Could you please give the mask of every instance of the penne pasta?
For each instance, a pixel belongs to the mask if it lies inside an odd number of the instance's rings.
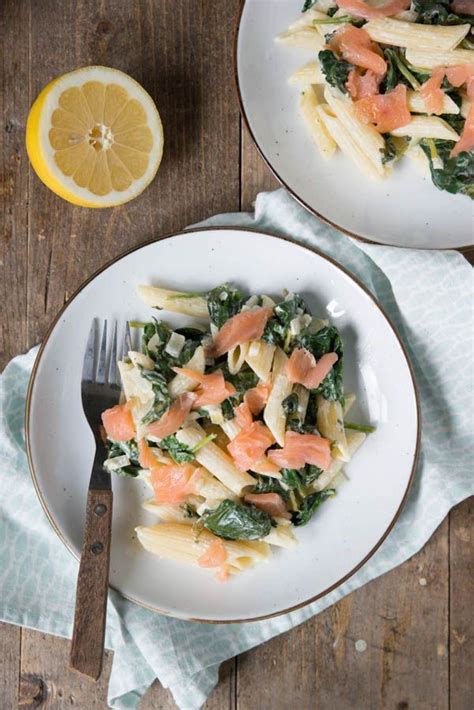
[[[367,155],[361,147],[354,140],[351,134],[339,120],[330,110],[327,103],[317,107],[318,112],[328,131],[338,146],[358,167],[364,174],[373,179],[380,179],[381,175]]]
[[[439,25],[427,25],[401,21],[387,17],[370,20],[364,25],[364,29],[374,41],[389,45],[413,49],[418,51],[433,52],[447,52],[454,49],[466,36],[470,30],[469,24],[447,26]]]
[[[412,66],[420,70],[431,70],[441,66],[453,66],[463,64],[474,64],[474,50],[462,49],[457,48],[450,51],[427,51],[417,48],[409,48],[406,52],[406,59]]]
[[[430,138],[455,141],[459,141],[459,136],[453,128],[448,123],[438,116],[423,116],[413,116],[412,120],[406,125],[391,131],[391,135],[399,137],[409,137],[417,139],[426,138]]]
[[[380,134],[372,127],[361,122],[355,115],[352,102],[343,98],[339,98],[327,86],[324,93],[327,103],[334,114],[350,135],[350,140],[358,146],[361,152],[372,164],[376,172],[380,177],[384,177],[387,171],[382,163],[380,151],[384,148],[384,140]]]
[[[349,455],[346,437],[343,422],[343,409],[341,403],[336,400],[326,400],[321,395],[317,395],[317,427],[322,436],[328,439],[332,442],[332,457],[344,461],[349,461]]]
[[[249,366],[262,381],[266,382],[270,377],[275,351],[275,346],[262,340],[251,342],[245,357],[245,361]]]
[[[311,484],[310,489],[314,491],[319,491],[329,487],[336,477],[341,471],[345,462],[341,459],[334,459],[329,469],[325,471]],[[361,432],[350,430],[346,430],[347,451],[349,459],[353,457],[355,453],[366,439],[366,434]]]
[[[471,102],[467,96],[463,95],[462,100],[462,102],[460,112],[463,118],[466,118],[469,112],[471,106]]]
[[[265,407],[263,417],[266,425],[273,435],[280,446],[284,446],[285,441],[286,417],[282,404],[283,400],[291,393],[293,386],[286,376],[281,371],[274,379],[268,401]]]
[[[249,348],[250,343],[246,342],[248,343],[243,343],[236,346],[229,351],[227,355],[227,360],[229,372],[232,374],[237,374],[240,370],[245,362],[246,358]]]
[[[197,451],[195,455],[196,460],[209,471],[235,494],[240,495],[244,487],[255,484],[255,480],[249,473],[240,471],[235,465],[231,457],[211,441]],[[205,431],[197,422],[178,431],[176,435],[179,441],[191,448],[197,445],[206,435]]]
[[[296,71],[289,77],[288,81],[289,85],[306,87],[310,85],[325,84],[325,78],[318,62],[310,62],[305,65]]]
[[[207,299],[203,296],[195,296],[185,293],[162,288],[145,285],[139,285],[136,290],[144,303],[151,307],[157,307],[169,311],[207,319],[209,318],[207,306]]]
[[[157,504],[154,499],[149,499],[142,504],[142,507],[149,512],[157,516],[162,522],[175,522],[188,525],[192,525],[196,519],[192,516],[187,515],[184,506],[176,505]]]
[[[303,27],[294,31],[279,34],[275,39],[277,43],[292,47],[311,50],[315,52],[318,52],[324,48],[324,41],[323,39],[317,30],[311,27]]]
[[[207,530],[201,530],[197,536],[192,526],[181,523],[170,522],[147,527],[142,525],[135,528],[139,541],[147,551],[166,559],[176,560],[199,566],[199,560],[208,550],[211,544],[217,540],[222,540],[225,548],[226,556],[225,565],[229,572],[234,574],[251,567],[258,563],[268,560],[271,554],[270,546],[265,542],[255,541],[231,541],[218,538]]]
[[[300,112],[312,137],[314,142],[325,159],[331,157],[336,149],[336,143],[328,131],[317,110],[318,102],[315,91],[312,86],[307,86],[304,91],[300,96],[299,105]]]
[[[195,482],[194,487],[195,493],[208,501],[208,500],[221,502],[226,499],[236,500],[236,496],[231,490],[207,470],[203,468],[201,468]]]
[[[413,91],[409,90],[407,93],[407,97],[408,107],[411,113],[416,113],[427,114],[428,112],[424,97],[417,91]],[[460,110],[458,106],[448,94],[444,94],[442,113],[445,114],[459,114]]]
[[[290,549],[297,545],[297,540],[295,536],[288,520],[283,519],[279,519],[277,527],[273,527],[271,531],[262,541],[275,546]]]
[[[196,380],[180,373],[175,376],[168,385],[170,395],[174,398],[185,392],[195,390],[198,384]],[[192,369],[200,374],[203,374],[205,369],[205,355],[203,346],[199,346],[194,352],[193,355],[186,364],[186,368]]]

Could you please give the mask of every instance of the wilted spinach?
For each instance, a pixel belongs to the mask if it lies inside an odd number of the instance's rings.
[[[304,3],[303,7],[301,11],[301,12],[305,12],[310,9],[316,4],[317,4],[318,0],[305,0]]]
[[[278,493],[284,500],[288,500],[288,491],[282,487],[278,480],[274,478],[262,475],[257,476],[257,482],[253,489],[253,493],[263,494],[264,493]]]
[[[177,463],[187,463],[193,461],[195,457],[191,448],[178,440],[175,434],[173,434],[166,437],[160,441],[160,448],[165,451],[168,451],[173,459]]]
[[[298,315],[311,314],[309,309],[303,298],[297,294],[293,294],[274,306],[272,317],[268,320],[263,333],[263,339],[271,344],[284,347],[290,326],[291,321]]]
[[[326,500],[334,496],[335,494],[335,489],[325,489],[323,490],[312,494],[304,499],[299,510],[292,514],[292,521],[296,527],[307,524],[312,517],[319,506]]]
[[[108,453],[107,459],[112,459],[124,455],[129,456],[130,464],[114,471],[115,475],[120,475],[134,477],[138,476],[142,469],[139,463],[139,457],[138,446],[134,440],[113,442],[108,440],[106,445]]]
[[[207,297],[207,303],[210,320],[217,328],[221,328],[228,319],[239,313],[244,303],[244,296],[240,291],[228,284],[223,284],[208,292]]]
[[[413,0],[413,10],[418,13],[417,23],[436,25],[454,25],[459,24],[474,23],[474,17],[471,15],[464,16],[451,12],[451,0]]]
[[[384,149],[380,149],[382,156],[382,164],[398,160],[403,155],[407,149],[409,144],[409,138],[395,137],[388,133],[382,135],[385,141]]]
[[[143,368],[141,368],[141,375],[147,380],[151,382],[152,388],[154,395],[154,402],[149,411],[142,420],[144,424],[148,424],[161,418],[171,405],[171,397],[168,390],[168,384],[166,379],[161,373]]]
[[[306,464],[302,469],[282,469],[282,481],[289,487],[294,490],[298,490],[300,492],[316,480],[323,472],[319,467],[311,464]]]
[[[284,399],[282,403],[282,407],[285,414],[288,416],[297,412],[299,401],[297,393],[293,392]]]
[[[256,540],[267,536],[270,532],[272,525],[271,517],[265,512],[251,505],[242,505],[228,499],[226,499],[213,511],[205,514],[203,517],[205,527],[214,534],[225,539],[234,540]]]
[[[429,161],[432,180],[436,187],[454,194],[458,193],[466,195],[474,200],[474,153],[465,151],[454,157],[450,157],[450,153],[456,143],[451,141],[447,141],[427,139],[423,139],[420,144]],[[438,158],[442,161],[443,167],[438,169],[433,162]]]
[[[424,75],[417,75],[408,68],[405,58],[402,54],[399,49],[388,47],[383,50],[384,57],[387,64],[387,72],[380,86],[381,93],[386,93],[394,89],[398,84],[402,83],[415,90],[419,89],[420,85],[424,79]]]
[[[321,50],[318,55],[322,70],[328,83],[332,86],[338,88],[342,93],[347,93],[346,84],[349,73],[354,67],[353,65],[337,57],[335,53],[330,50]]]
[[[310,351],[317,360],[327,353],[335,352],[338,356],[338,360],[316,391],[326,399],[331,400],[343,400],[343,345],[341,337],[338,330],[333,326],[326,326],[315,333],[311,333],[308,329],[303,330],[295,339],[296,347],[303,347]]]

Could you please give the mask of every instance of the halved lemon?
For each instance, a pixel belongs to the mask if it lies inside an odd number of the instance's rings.
[[[45,87],[35,101],[28,116],[26,130],[26,147],[30,161],[39,178],[57,195],[77,205],[88,207],[108,207],[122,204],[139,195],[148,185],[156,174],[161,161],[163,149],[163,131],[160,117],[153,100],[140,84],[121,71],[103,66],[83,67],[56,78]]]

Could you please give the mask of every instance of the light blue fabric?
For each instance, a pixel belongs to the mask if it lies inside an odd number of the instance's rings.
[[[110,591],[106,645],[115,651],[108,701],[112,708],[134,708],[155,676],[171,691],[181,710],[199,709],[217,681],[219,663],[289,629],[325,609],[345,595],[403,562],[419,550],[453,506],[474,492],[472,470],[473,452],[473,288],[471,267],[457,252],[416,251],[356,243],[312,217],[282,190],[258,195],[255,214],[228,214],[211,218],[205,225],[237,225],[270,231],[310,244],[339,261],[363,281],[389,313],[405,341],[412,357],[421,397],[423,427],[421,451],[417,475],[404,511],[392,532],[371,560],[342,586],[310,606],[290,614],[267,621],[238,625],[204,625],[172,619],[145,610]],[[0,619],[63,636],[71,635],[77,564],[50,528],[34,491],[26,460],[23,421],[26,388],[36,349],[11,361],[0,378],[1,419],[0,424]]]

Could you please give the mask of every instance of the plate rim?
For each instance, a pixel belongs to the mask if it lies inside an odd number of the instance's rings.
[[[241,0],[235,19],[233,41],[233,64],[232,69],[234,88],[237,98],[241,116],[253,142],[259,154],[270,171],[284,189],[303,207],[311,214],[326,224],[349,237],[354,238],[364,243],[392,247],[399,249],[416,249],[422,251],[438,251],[455,250],[464,254],[473,249],[471,245],[455,245],[443,247],[401,245],[382,242],[352,231],[341,226],[324,216],[299,196],[284,180],[273,166],[263,149],[257,141],[252,129],[245,109],[240,87],[238,67],[238,45],[243,13],[247,0]]]
[[[124,593],[109,582],[109,588],[117,592],[124,598],[144,608],[173,618],[209,624],[244,623],[265,620],[295,611],[311,604],[328,594],[352,577],[376,552],[391,532],[403,509],[415,477],[421,443],[421,404],[413,367],[406,347],[391,319],[384,308],[360,279],[333,258],[310,246],[293,240],[285,236],[249,227],[213,226],[207,227],[203,226],[179,230],[152,238],[123,251],[100,267],[81,283],[68,300],[60,309],[47,328],[34,362],[27,389],[24,420],[26,449],[28,464],[35,491],[45,514],[53,530],[69,552],[76,560],[80,560],[57,523],[44,498],[36,474],[33,461],[30,425],[31,403],[37,372],[47,344],[56,326],[71,303],[83,290],[87,285],[117,262],[147,246],[179,236],[211,231],[216,232],[250,232],[289,243],[299,247],[327,261],[341,271],[363,291],[381,313],[397,340],[408,368],[413,388],[417,425],[416,442],[410,475],[399,506],[389,524],[377,542],[362,559],[348,572],[336,582],[316,595],[287,608],[261,615],[235,619],[209,619],[176,614],[144,602]]]

